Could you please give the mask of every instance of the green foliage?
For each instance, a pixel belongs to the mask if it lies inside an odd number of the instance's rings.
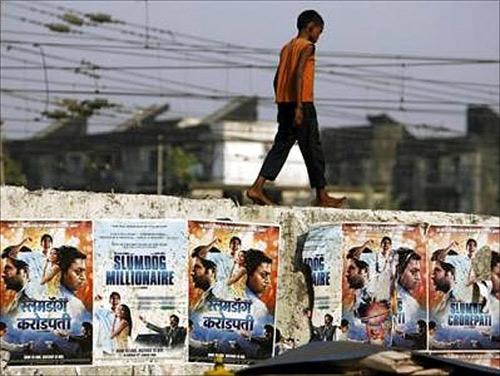
[[[110,23],[114,22],[111,16],[111,15],[103,13],[90,13],[85,15],[88,18],[92,21],[98,23]]]
[[[89,100],[85,100],[81,102],[81,105],[89,108],[95,110],[106,108],[109,108],[116,107],[116,104],[110,103],[107,99],[103,98],[95,98],[97,99]]]
[[[194,168],[197,163],[197,160],[195,156],[185,151],[180,147],[171,147],[167,154],[165,170],[166,171],[167,181],[170,182],[167,186],[168,193],[173,194],[187,194],[190,190],[190,186],[195,180]]]
[[[86,100],[80,101],[73,99],[69,99],[65,98],[67,99],[62,99],[59,103],[60,106],[64,107],[67,111],[62,110],[44,111],[42,114],[47,117],[53,119],[63,119],[73,117],[89,117],[93,115],[95,111],[103,109],[108,108],[118,107],[118,105],[110,102],[104,98],[98,98],[91,100]]]
[[[71,13],[65,13],[62,17],[63,20],[69,23],[74,25],[81,26],[84,24],[84,20],[76,15]]]
[[[19,185],[26,186],[27,182],[26,176],[22,172],[22,170],[18,162],[12,159],[8,154],[9,153],[4,153],[4,164],[5,184],[10,185]]]
[[[69,117],[68,113],[62,110],[54,110],[52,111],[43,111],[42,114],[48,118],[53,119],[58,119],[56,120],[63,119]]]
[[[44,25],[51,30],[51,31],[63,33],[69,33],[71,30],[69,26],[65,24],[57,23],[52,23]]]

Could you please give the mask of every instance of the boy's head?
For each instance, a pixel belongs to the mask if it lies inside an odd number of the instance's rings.
[[[305,10],[298,16],[297,23],[297,27],[299,32],[306,32],[308,38],[311,42],[315,43],[318,39],[323,30],[324,26],[324,22],[322,18],[319,13],[314,10]]]

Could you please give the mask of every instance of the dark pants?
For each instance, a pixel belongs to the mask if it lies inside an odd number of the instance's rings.
[[[313,103],[303,103],[303,121],[299,128],[294,128],[295,103],[285,103],[283,104],[278,104],[278,121],[279,127],[272,147],[265,159],[259,175],[268,180],[274,181],[281,170],[295,141],[297,140],[306,165],[310,182],[311,188],[323,188],[326,186],[325,173],[325,162],[323,152],[320,141],[316,111]]]

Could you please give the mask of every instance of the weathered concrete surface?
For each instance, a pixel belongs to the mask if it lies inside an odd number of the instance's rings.
[[[235,221],[281,224],[280,264],[277,315],[277,326],[286,337],[290,336],[298,339],[300,343],[305,343],[309,335],[307,321],[301,310],[309,305],[306,282],[304,277],[294,265],[297,238],[311,228],[326,223],[355,222],[365,222],[451,224],[464,224],[499,225],[499,217],[434,212],[410,212],[284,207],[238,207],[230,200],[196,200],[154,195],[103,194],[84,192],[64,192],[48,190],[30,192],[23,188],[11,187],[2,187],[0,205],[2,219],[88,219],[111,218],[153,218],[230,219]],[[210,367],[197,365],[167,364],[161,367],[144,365],[132,367],[89,367],[43,368],[43,375],[124,375],[201,374]],[[32,374],[33,368],[15,369],[15,374]],[[340,267],[337,276],[331,275],[332,280],[340,277]]]

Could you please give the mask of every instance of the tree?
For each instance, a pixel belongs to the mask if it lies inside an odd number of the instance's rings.
[[[166,160],[165,170],[167,179],[166,189],[169,194],[183,195],[190,192],[190,186],[195,180],[195,167],[198,162],[195,156],[187,152],[182,147],[175,146],[168,149]]]
[[[26,186],[27,182],[26,176],[22,172],[22,170],[19,163],[12,159],[8,154],[4,152],[3,159],[4,166],[5,182],[6,185],[19,185]]]

